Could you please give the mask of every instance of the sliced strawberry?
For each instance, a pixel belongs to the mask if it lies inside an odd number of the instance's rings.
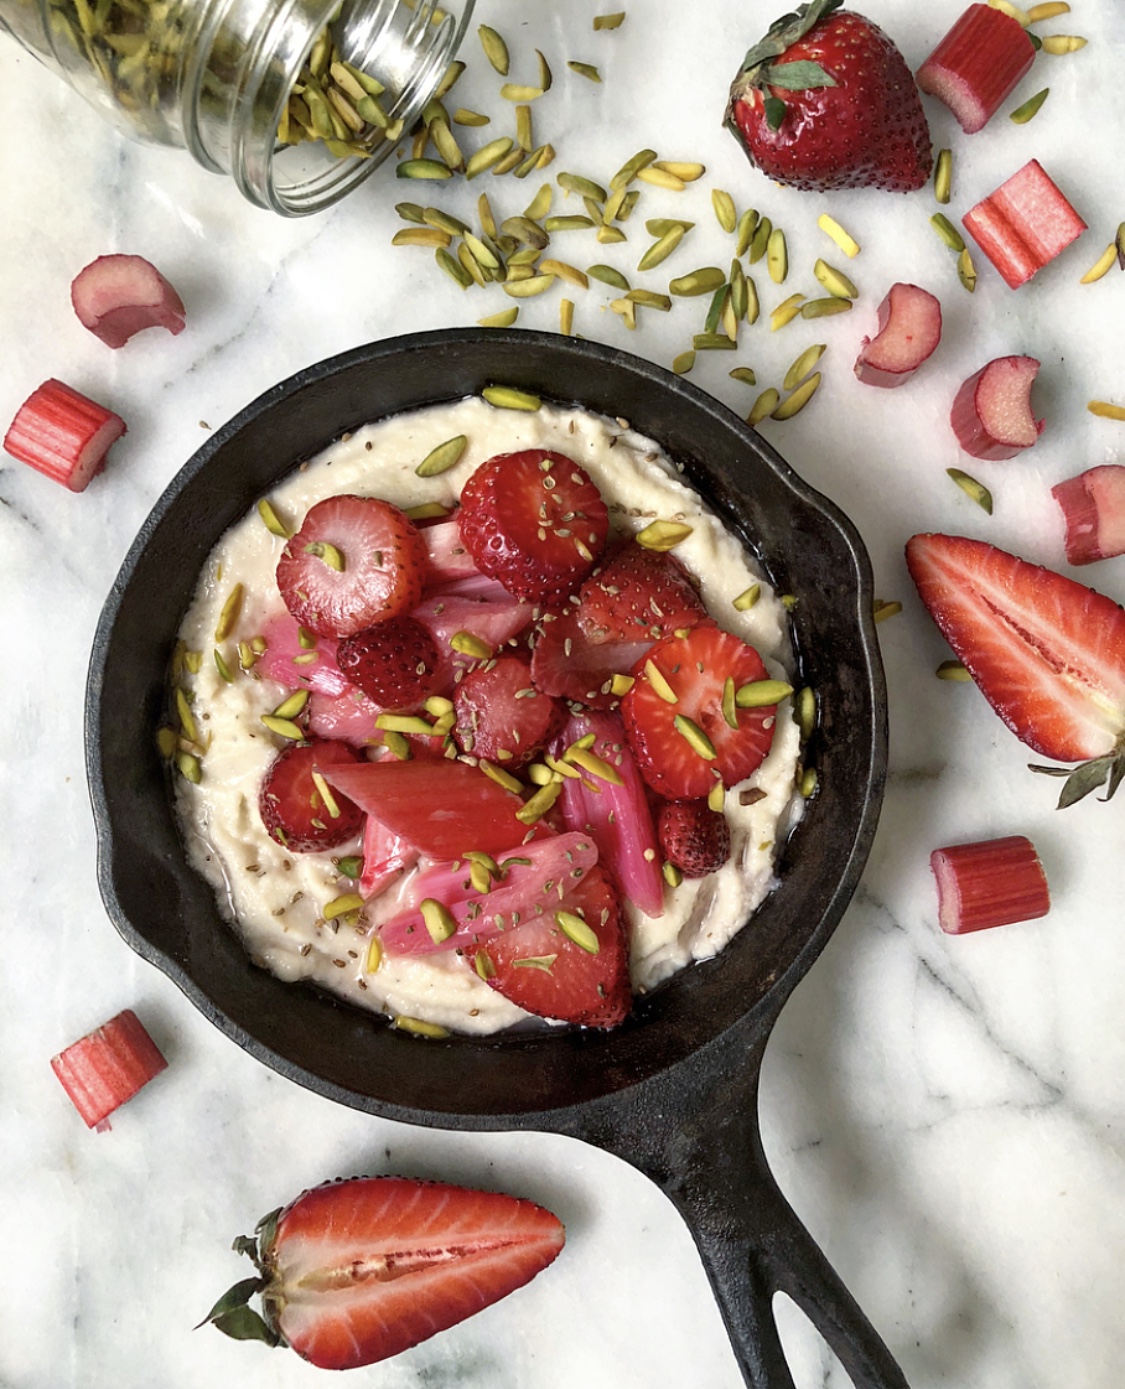
[[[1113,601],[1066,577],[1027,562],[981,541],[935,533],[912,536],[906,547],[907,564],[921,597],[962,664],[969,670],[982,693],[1015,735],[1041,755],[1063,762],[1110,757],[1125,743],[1125,612]]]
[[[330,696],[340,695],[351,687],[337,664],[337,641],[327,637],[318,638],[285,612],[270,620],[264,627],[261,634],[266,643],[266,651],[255,663],[254,669],[258,674],[278,682],[289,689],[306,688]]]
[[[564,712],[554,699],[538,690],[532,682],[530,663],[521,656],[507,654],[467,674],[457,687],[454,697],[457,722],[452,735],[462,751],[501,765],[509,772],[521,769],[545,746],[561,722]]]
[[[729,826],[724,815],[711,809],[706,800],[664,802],[658,817],[658,835],[666,860],[678,868],[687,879],[702,878],[724,866],[730,860],[731,840]]]
[[[629,543],[608,558],[583,585],[579,592],[578,622],[587,642],[594,645],[608,642],[657,641],[679,629],[692,627],[708,614],[688,572],[673,555]]]
[[[215,1305],[205,1320],[238,1339],[258,1338],[277,1345],[282,1340],[304,1359],[321,1368],[343,1370],[371,1364],[397,1354],[494,1303],[530,1281],[557,1256],[565,1241],[564,1227],[554,1215],[530,1201],[433,1182],[381,1176],[334,1182],[304,1193],[290,1205],[259,1223],[256,1238],[242,1237],[233,1246],[251,1257],[263,1276],[243,1280]],[[260,1291],[264,1320],[246,1304]]]
[[[474,888],[467,861],[425,869],[409,886],[410,907],[379,927],[379,937],[390,953],[423,954],[456,949],[467,950],[530,919],[550,915],[561,908],[570,909],[571,898],[599,858],[592,836],[578,832],[546,837],[514,848],[510,854],[496,855],[501,874],[484,894]],[[452,934],[431,933],[420,905],[425,901],[441,903],[457,926]]]
[[[395,880],[416,863],[419,856],[417,849],[400,836],[389,830],[369,814],[365,823],[363,845],[363,866],[358,885],[359,891],[366,901],[376,897]]]
[[[126,1009],[52,1058],[50,1065],[87,1126],[101,1132],[109,1129],[108,1117],[120,1106],[130,1099],[168,1064],[134,1012]]]
[[[398,712],[415,712],[441,684],[441,661],[437,647],[429,631],[412,616],[403,615],[386,619],[340,641],[336,658],[346,678],[372,700],[387,710]]]
[[[408,612],[421,598],[427,563],[427,547],[420,533],[399,509],[377,498],[338,494],[314,505],[307,513],[300,529],[286,544],[277,568],[277,581],[284,603],[298,621],[320,636],[341,637],[354,634],[380,620]]]
[[[487,964],[478,966],[494,989],[526,1011],[545,1018],[603,1028],[616,1026],[627,1016],[631,1006],[627,941],[618,895],[601,869],[593,868],[561,911],[579,917],[593,934],[593,951],[576,942],[560,923],[557,913],[544,915],[497,936],[480,947]]]
[[[522,841],[529,828],[515,817],[523,802],[477,769],[462,762],[442,758],[328,766],[323,771],[329,783],[426,855],[437,860],[455,860],[471,849],[495,855]]]
[[[598,847],[600,865],[610,873],[626,899],[651,918],[664,914],[664,885],[659,858],[659,847],[645,785],[626,740],[623,723],[618,715],[605,712],[591,712],[571,716],[551,748],[555,757],[565,759],[566,750],[592,733],[595,740],[589,751],[613,768],[621,785],[584,771],[582,776],[565,778],[558,804],[567,829],[588,832]]]
[[[363,812],[344,795],[334,796],[332,805],[327,804],[314,779],[314,772],[329,780],[331,771],[358,762],[357,754],[343,743],[315,739],[308,743],[290,745],[280,752],[267,772],[259,796],[259,813],[270,837],[292,852],[316,852],[338,847],[360,831]]]
[[[532,655],[532,677],[536,686],[546,694],[581,703],[596,709],[616,708],[620,701],[610,687],[614,675],[626,675],[651,646],[650,641],[608,642],[591,645],[581,630],[577,608],[570,606],[557,616],[548,616],[542,623]]]
[[[609,514],[596,486],[578,464],[562,454],[541,449],[496,456],[477,468],[462,490],[459,531],[479,570],[500,582],[519,599],[557,603],[574,591],[605,549]]]
[[[141,256],[117,253],[99,257],[80,271],[71,284],[71,302],[81,323],[111,348],[121,348],[134,334],[151,327],[162,327],[177,336],[185,327],[184,306],[175,289],[151,263]]]
[[[656,645],[634,669],[635,683],[622,700],[622,713],[629,742],[645,780],[657,792],[669,800],[705,798],[719,779],[727,788],[750,776],[767,756],[772,740],[777,705],[734,710],[737,728],[731,727],[721,709],[725,682],[732,679],[735,689],[770,678],[756,649],[714,625],[700,625],[684,637],[671,637]],[[650,659],[676,699],[669,703],[650,679],[645,665]],[[702,731],[705,741],[693,740],[692,728]],[[706,755],[708,742],[714,756]]]

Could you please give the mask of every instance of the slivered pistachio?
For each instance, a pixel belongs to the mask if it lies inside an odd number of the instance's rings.
[[[443,519],[451,515],[451,509],[439,502],[429,502],[405,509],[404,514],[413,521],[435,519]]]
[[[435,180],[452,178],[452,171],[449,166],[438,160],[423,158],[412,158],[399,163],[396,168],[396,176],[403,179]]]
[[[550,90],[553,84],[553,75],[548,61],[540,50],[536,49],[539,79],[539,87],[544,93]]]
[[[1014,110],[1009,113],[1009,119],[1015,124],[1025,124],[1031,121],[1042,107],[1049,94],[1049,88],[1044,88]]]
[[[439,718],[453,711],[455,707],[452,701],[442,696],[435,695],[427,698],[424,702],[423,708],[434,718]]]
[[[735,693],[735,703],[740,708],[760,708],[775,705],[794,693],[793,687],[785,681],[767,679],[748,683],[738,688]]]
[[[202,667],[202,651],[185,651],[183,654],[183,664],[190,673],[197,675]]]
[[[179,752],[175,758],[176,767],[182,776],[193,784],[200,784],[202,780],[202,763],[196,755],[186,752]]]
[[[683,881],[683,872],[679,867],[670,861],[665,861],[662,866],[662,875],[668,886],[674,889],[680,886]]]
[[[671,310],[672,302],[669,296],[643,289],[633,289],[626,294],[626,298],[640,306],[654,309],[661,312],[667,312]]]
[[[532,200],[524,211],[523,216],[531,221],[540,222],[549,212],[553,202],[553,187],[549,184],[543,184]]]
[[[516,958],[511,961],[512,967],[533,968],[550,974],[558,956],[556,952],[545,956]]]
[[[687,185],[685,180],[657,165],[653,164],[639,171],[637,177],[639,181],[670,191],[683,192]]]
[[[478,320],[478,326],[489,328],[506,328],[512,326],[517,320],[519,313],[519,306],[515,306],[508,309]]]
[[[478,765],[480,770],[490,779],[507,790],[518,794],[523,788],[519,780],[487,759],[481,758]]]
[[[221,678],[228,684],[233,682],[233,674],[222,652],[216,647],[213,652],[214,662],[217,670]]]
[[[705,267],[669,282],[669,292],[674,296],[693,297],[712,293],[727,283],[725,273],[719,267]]]
[[[625,195],[621,202],[620,210],[615,215],[616,220],[620,223],[628,222],[641,196],[640,189],[630,189]]]
[[[730,289],[729,284],[724,284],[716,290],[711,300],[704,324],[703,335],[712,335],[718,332],[719,325],[724,313],[724,309],[729,297]]]
[[[728,374],[732,379],[746,385],[753,386],[757,384],[756,375],[752,368],[744,366],[734,367]]]
[[[1093,283],[1101,279],[1112,267],[1116,263],[1118,254],[1116,243],[1110,243],[1101,257],[1081,278],[1080,283],[1085,284]]]
[[[565,190],[593,200],[599,204],[605,204],[608,195],[607,190],[595,182],[582,176],[563,171],[556,175],[556,183]]]
[[[525,158],[524,151],[517,144],[511,151],[492,166],[493,176],[500,177],[512,172],[523,164]]]
[[[474,891],[482,895],[491,892],[492,875],[486,865],[476,861],[471,861],[469,868],[470,883]]]
[[[936,233],[948,248],[959,254],[965,248],[965,243],[960,234],[950,221],[941,212],[931,215],[930,222]]]
[[[565,298],[560,301],[560,333],[564,336],[572,336],[574,331],[574,316],[575,306],[573,301]]]
[[[681,228],[686,233],[694,228],[695,222],[678,219],[659,218],[646,220],[645,226],[650,235],[660,238],[676,227]]]
[[[712,206],[719,224],[724,232],[731,233],[735,231],[738,220],[736,208],[733,199],[729,193],[724,190],[716,188],[711,193]]]
[[[842,226],[833,218],[827,214],[821,214],[816,225],[832,240],[848,258],[853,258],[860,253],[860,246]]]
[[[597,229],[596,238],[600,244],[616,244],[627,240],[626,234],[617,227],[603,225]]]
[[[624,780],[616,768],[593,752],[586,749],[570,747],[565,754],[565,758],[583,769],[598,779],[617,786],[624,785]]]
[[[677,224],[670,229],[648,248],[638,263],[638,270],[645,271],[656,267],[671,255],[683,239],[685,234],[684,228]]]
[[[745,273],[739,260],[736,258],[732,261],[730,273],[730,308],[736,321],[744,319],[749,305],[749,295]]]
[[[555,921],[565,936],[586,953],[598,954],[600,950],[600,943],[596,934],[583,918],[575,913],[559,909],[555,914]]]
[[[556,758],[548,753],[544,753],[544,761],[548,769],[552,773],[552,777],[562,777],[568,779],[581,779],[581,773],[572,765],[565,761]]]
[[[527,104],[520,104],[517,108],[516,113],[517,145],[526,153],[530,153],[534,148],[532,118],[531,107]]]
[[[944,205],[950,203],[952,184],[952,153],[950,149],[944,148],[939,153],[935,164],[934,175],[934,194],[937,202]]]
[[[552,144],[546,143],[540,150],[536,165],[537,169],[543,169],[549,166],[553,162],[556,157],[556,152]]]
[[[610,693],[619,698],[625,696],[635,683],[635,677],[619,674],[615,674],[611,680]]]
[[[801,689],[794,702],[795,706],[795,714],[802,740],[807,742],[814,730],[816,721],[816,696],[812,688],[806,686]]]
[[[747,417],[747,422],[754,427],[770,415],[780,402],[780,393],[774,388],[770,387],[763,391],[756,400]]]
[[[798,292],[790,296],[775,308],[770,315],[770,322],[771,332],[774,332],[785,326],[800,314],[802,305],[806,296]]]
[[[406,715],[387,713],[381,713],[375,718],[376,728],[381,731],[405,734],[416,734],[422,736],[431,736],[433,732],[433,725],[423,718],[416,715]]]
[[[463,290],[473,282],[473,277],[460,261],[444,248],[438,248],[435,252],[435,260],[445,273],[451,277]]]
[[[738,731],[737,705],[735,699],[735,685],[732,677],[728,677],[724,682],[720,703],[721,712],[724,720],[731,729]],[[722,808],[721,803],[718,809]]]
[[[610,182],[610,187],[615,190],[623,190],[636,178],[641,169],[648,167],[657,159],[656,151],[649,149],[643,149],[626,161],[612,178]]]
[[[810,301],[801,306],[800,314],[804,319],[811,320],[833,316],[843,313],[850,312],[853,306],[853,301],[848,299],[829,297]]]
[[[1034,24],[1044,20],[1060,16],[1070,12],[1070,5],[1063,0],[1049,0],[1049,2],[1037,4],[1026,11],[1026,19],[1029,24]]]
[[[365,974],[371,974],[377,972],[380,966],[383,954],[381,942],[378,937],[373,935],[369,941],[364,961],[363,969]]]
[[[505,293],[512,297],[519,298],[528,298],[537,296],[549,290],[555,282],[555,276],[550,274],[534,275],[530,278],[504,283],[503,288]]]
[[[468,225],[460,219],[437,208],[428,207],[423,210],[423,220],[429,226],[448,233],[451,237],[460,236],[468,229]]]
[[[514,147],[511,137],[501,137],[490,142],[472,154],[466,163],[465,174],[468,179],[472,179],[492,168]]]
[[[698,161],[658,160],[653,167],[686,183],[698,181],[706,172],[706,166]]]
[[[979,506],[990,516],[993,511],[993,500],[990,491],[982,484],[967,473],[955,467],[951,467],[946,470],[949,477]]]
[[[527,103],[536,100],[544,94],[546,88],[525,84],[505,83],[500,89],[501,97],[514,103]]]
[[[816,278],[833,297],[839,298],[854,299],[858,297],[858,291],[851,279],[822,259],[818,259],[814,266],[814,274]]]
[[[433,227],[421,227],[404,229],[396,232],[392,239],[392,246],[402,246],[449,247],[452,238],[449,233]]]
[[[246,642],[241,642],[237,645],[239,666],[244,671],[252,669],[258,658],[250,644]]]
[[[465,167],[464,155],[448,124],[444,121],[436,121],[429,128],[432,140],[439,155],[452,170],[459,171]]]
[[[510,64],[510,56],[507,44],[498,32],[490,27],[482,24],[478,28],[478,36],[486,58],[500,76],[508,76]]]
[[[749,247],[748,258],[750,264],[755,264],[766,256],[770,239],[773,229],[772,221],[767,217],[761,217],[757,225]]]
[[[305,708],[309,699],[309,692],[305,690],[298,690],[289,696],[272,711],[273,717],[289,720],[295,719]]]
[[[756,605],[760,598],[761,592],[761,583],[754,583],[732,600],[732,605],[738,612],[746,612]]]
[[[527,217],[521,216],[514,216],[506,219],[500,224],[502,233],[512,236],[522,244],[535,247],[540,250],[545,249],[549,242],[549,235],[539,223]]]
[[[539,270],[544,274],[553,275],[581,288],[586,289],[589,284],[587,275],[576,267],[553,258],[545,258],[539,262]]]
[[[303,741],[305,737],[305,732],[298,724],[291,720],[264,714],[261,718],[261,723],[272,732],[281,737],[291,741]]]
[[[696,356],[694,349],[690,349],[677,355],[672,361],[672,371],[677,375],[685,375],[691,372],[695,364]]]
[[[783,381],[783,389],[790,392],[804,379],[817,363],[826,349],[826,344],[814,344],[805,350],[790,366]]]
[[[593,228],[596,224],[591,218],[581,215],[557,215],[546,218],[543,225],[548,233],[553,233],[574,230],[584,230]]]
[[[257,508],[260,516],[267,529],[270,533],[283,539],[288,539],[292,534],[291,529],[281,520],[273,506],[268,500],[264,498],[258,501]]]
[[[338,573],[346,572],[346,559],[344,553],[336,546],[328,542],[315,541],[308,544],[304,547],[305,552],[320,560],[329,568]]]
[[[776,420],[783,421],[792,418],[802,410],[819,388],[821,381],[821,373],[814,373],[773,410],[771,417]]]
[[[635,303],[625,298],[611,300],[610,307],[613,312],[620,316],[628,329],[634,331],[637,326],[637,313]]]
[[[752,326],[757,320],[760,314],[760,303],[755,283],[752,277],[748,275],[745,278],[747,301],[747,306],[745,314],[745,321]]]
[[[425,210],[421,205],[410,202],[400,202],[395,205],[395,210],[403,220],[418,224],[425,223]]]
[[[896,600],[883,600],[877,598],[874,603],[873,612],[873,619],[875,623],[880,623],[902,612],[903,608],[902,603]]]
[[[1088,402],[1087,407],[1088,411],[1098,417],[1116,420],[1125,420],[1125,407],[1106,402],[1093,400]]]
[[[963,287],[970,293],[975,292],[977,277],[976,271],[968,247],[959,254],[957,265],[958,276]]]
[[[741,214],[736,225],[736,256],[741,257],[746,254],[751,244],[758,221],[758,212],[752,208],[748,208]]]
[[[693,338],[693,346],[696,351],[731,350],[737,350],[737,343],[724,333],[714,332],[697,334]]]
[[[534,273],[534,267],[542,254],[538,248],[528,246],[524,246],[508,255],[508,268],[519,267],[527,269],[530,273]]]
[[[514,388],[501,385],[491,385],[483,389],[482,397],[493,407],[534,412],[540,408],[541,400],[537,395]]]
[[[701,727],[685,715],[678,714],[673,717],[673,726],[700,757],[708,761],[714,761],[717,755],[713,744],[708,736]]]
[[[531,151],[517,166],[515,170],[516,179],[526,178],[540,166],[540,162],[545,146],[541,146]]]
[[[321,914],[326,921],[331,921],[361,910],[364,905],[364,898],[356,893],[348,893],[337,897],[325,904]]]
[[[801,796],[805,799],[810,799],[816,792],[818,785],[818,774],[815,768],[806,768],[802,775],[799,788]]]
[[[602,78],[598,69],[595,65],[572,60],[567,62],[567,67],[579,75],[596,84],[601,84]]]
[[[232,589],[222,608],[214,633],[214,641],[219,642],[226,640],[234,629],[240,615],[244,597],[244,589],[242,583],[237,583]]]
[[[490,124],[491,118],[484,114],[462,107],[454,111],[452,119],[455,124],[468,127],[480,127]]]
[[[464,61],[457,60],[451,63],[447,68],[434,94],[436,99],[441,99],[448,94],[456,84],[467,67]]]
[[[593,27],[595,31],[606,30],[615,30],[620,27],[626,17],[626,12],[622,11],[598,16],[593,19]]]
[[[430,451],[415,470],[417,476],[427,478],[440,475],[455,465],[461,457],[467,444],[467,436],[458,435],[440,444]]]
[[[665,552],[674,548],[693,533],[693,527],[685,523],[668,520],[658,519],[651,522],[636,534],[634,538],[635,542],[647,550]]]
[[[650,658],[645,660],[644,672],[651,686],[660,699],[669,704],[675,704],[679,701],[676,693],[658,666]]]
[[[767,244],[767,267],[771,278],[775,283],[782,284],[788,276],[788,259],[787,244],[784,232],[779,228],[774,227],[771,231]]]
[[[516,818],[526,824],[534,824],[552,808],[561,793],[562,781],[553,781],[537,789],[533,794],[516,813]]]
[[[941,662],[934,672],[938,679],[955,682],[970,682],[972,678],[971,674],[961,662],[952,659]]]
[[[392,1018],[391,1026],[398,1030],[404,1031],[414,1035],[436,1040],[441,1040],[449,1037],[449,1031],[441,1025],[403,1015],[396,1015]]]
[[[1059,34],[1045,37],[1042,41],[1042,49],[1048,53],[1056,56],[1068,54],[1075,52],[1086,46],[1088,41],[1082,37],[1074,35],[1063,35]]]
[[[630,290],[630,284],[624,275],[614,267],[598,263],[588,267],[586,272],[590,278],[615,288],[626,291]]]
[[[412,751],[410,743],[403,734],[395,730],[385,730],[383,743],[396,759],[400,761],[407,761],[412,759]]]

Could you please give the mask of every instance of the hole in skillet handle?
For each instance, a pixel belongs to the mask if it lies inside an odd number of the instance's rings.
[[[468,1128],[549,1127],[551,1113],[629,1087],[685,1058],[745,1016],[770,1018],[825,942],[855,887],[874,829],[885,771],[885,693],[870,614],[873,600],[868,560],[854,529],[831,504],[803,484],[771,448],[719,403],[663,369],[602,345],[536,333],[461,330],[414,335],[368,345],[305,369],[252,403],[199,450],[156,503],[110,592],[95,638],[87,694],[87,765],[99,842],[99,881],[108,911],[126,941],[170,976],[210,1020],[261,1061],[320,1094],[390,1118]],[[213,545],[284,473],[343,433],[373,419],[474,394],[493,383],[508,384],[613,417],[622,416],[684,466],[684,477],[741,537],[781,591],[799,595],[793,619],[803,678],[821,694],[816,752],[821,789],[785,847],[780,886],[718,959],[687,969],[638,1004],[633,1019],[610,1034],[569,1029],[483,1040],[416,1041],[313,990],[286,985],[253,965],[219,915],[209,887],[187,865],[152,735],[163,697],[167,660],[199,573]]]

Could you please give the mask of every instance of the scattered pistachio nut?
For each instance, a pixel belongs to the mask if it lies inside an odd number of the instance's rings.
[[[989,489],[967,473],[956,467],[951,467],[946,470],[949,477],[979,506],[990,516],[993,512],[993,500]]]

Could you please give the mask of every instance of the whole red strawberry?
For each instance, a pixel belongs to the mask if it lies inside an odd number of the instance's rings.
[[[764,39],[749,51],[732,86],[725,121],[753,163],[772,179],[811,192],[863,186],[905,193],[919,188],[929,179],[933,149],[915,81],[899,50],[885,33],[862,15],[838,9],[843,0],[813,0],[775,22]]]
[[[428,629],[410,615],[387,618],[340,642],[337,651],[337,663],[349,681],[382,708],[399,712],[415,711],[437,689],[441,679],[441,661],[436,644]]]
[[[731,851],[730,829],[724,815],[711,809],[706,800],[677,800],[663,803],[659,814],[657,830],[662,850],[667,861],[678,867],[686,878],[702,878],[718,870],[729,860]]]

